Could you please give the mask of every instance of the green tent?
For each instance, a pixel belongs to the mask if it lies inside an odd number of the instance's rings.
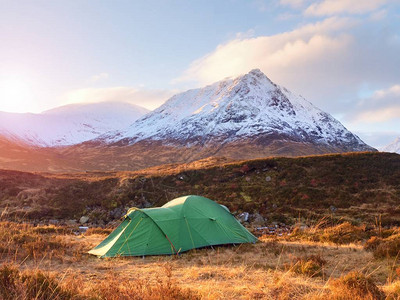
[[[89,253],[101,257],[154,255],[174,254],[201,247],[215,245],[256,242],[258,240],[236,220],[226,207],[204,197],[191,195],[178,198],[166,203],[163,207],[141,209],[133,208],[129,210],[121,224],[103,241],[96,247],[89,251]]]

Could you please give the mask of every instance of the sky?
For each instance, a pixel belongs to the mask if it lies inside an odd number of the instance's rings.
[[[400,136],[400,0],[322,0],[318,1],[298,0],[197,0],[149,0],[145,1],[127,0],[0,0],[0,111],[36,113],[62,105],[80,102],[125,101],[151,109],[156,108],[174,94],[192,88],[197,88],[224,78],[246,73],[258,67],[273,81],[304,97],[318,107],[334,116],[369,145],[380,148]]]

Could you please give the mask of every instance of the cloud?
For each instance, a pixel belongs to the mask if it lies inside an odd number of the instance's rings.
[[[305,11],[305,15],[320,16],[328,16],[345,13],[350,14],[363,14],[368,13],[374,11],[378,9],[388,2],[387,0],[364,0],[360,1],[348,0],[324,0],[324,1],[316,3],[311,4]]]
[[[246,73],[254,68],[259,68],[273,81],[286,87],[294,92],[302,95],[321,108],[333,114],[345,114],[353,104],[360,87],[365,84],[374,87],[387,86],[395,83],[400,76],[400,55],[400,40],[396,34],[397,30],[390,27],[370,26],[364,21],[358,19],[338,17],[330,17],[319,22],[304,25],[291,31],[268,36],[262,36],[250,38],[236,38],[224,44],[218,45],[214,51],[194,61],[190,65],[176,81],[184,81],[199,85],[209,84],[227,77],[235,76]]]
[[[293,8],[299,8],[303,6],[305,4],[306,0],[280,0],[279,2],[280,4],[285,6],[289,6]]]
[[[102,80],[109,78],[109,74],[105,72],[103,72],[98,74],[97,74],[91,77],[89,81],[90,83],[94,83],[99,81]]]
[[[362,131],[353,131],[353,132],[369,145],[372,145],[379,150],[384,147],[391,143],[395,138],[399,137],[399,132],[391,131],[372,131],[368,132]]]
[[[352,122],[359,122],[378,123],[391,121],[397,118],[400,122],[400,84],[396,84],[387,89],[378,90],[374,92],[372,96],[368,98],[360,100],[354,110],[348,114],[346,118],[352,120]],[[397,129],[400,131],[400,123]]]
[[[151,110],[155,109],[162,104],[175,93],[178,91],[174,90],[161,90],[139,89],[131,87],[112,87],[108,88],[90,88],[78,89],[70,91],[62,97],[63,104],[80,103],[91,103],[111,101],[126,102],[141,106]]]
[[[330,33],[350,27],[353,23],[346,19],[331,18],[314,24],[309,24],[293,31],[270,36],[264,36],[252,38],[237,38],[226,43],[218,46],[215,51],[193,62],[177,81],[196,80],[202,83],[210,83],[229,76],[234,76],[245,73],[251,69],[256,67],[260,67],[270,73],[276,73],[277,69],[287,66],[294,62],[297,64],[304,64],[309,58],[315,58],[315,54],[319,52],[320,56],[332,46],[337,49],[349,42],[348,38],[344,35],[340,36],[331,36]],[[308,55],[304,56],[308,49],[310,51]],[[301,59],[296,61],[297,57]]]

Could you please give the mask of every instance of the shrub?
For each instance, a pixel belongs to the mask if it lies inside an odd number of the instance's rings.
[[[368,234],[365,229],[365,226],[355,226],[347,222],[346,222],[334,227],[326,228],[320,237],[321,242],[332,242],[338,244],[346,244],[363,240],[368,238]]]
[[[317,255],[310,255],[312,256],[299,257],[295,258],[290,265],[288,269],[293,272],[299,274],[300,274],[311,277],[322,276],[323,274],[323,267],[326,263],[326,262],[321,256]]]
[[[382,243],[383,239],[379,237],[375,236],[373,236],[368,240],[367,240],[364,246],[364,249],[367,251],[375,251],[378,246]]]
[[[375,258],[395,257],[399,256],[400,252],[400,235],[394,235],[380,241],[379,244],[377,241],[375,249],[373,249],[373,254]]]
[[[398,280],[395,281],[385,286],[384,285],[386,295],[387,295],[386,299],[389,300],[391,300],[400,299],[400,281]]]
[[[363,299],[385,299],[385,295],[377,286],[370,277],[366,276],[362,273],[357,271],[353,271],[335,280],[332,280],[329,284],[329,288],[331,292],[330,299],[340,299],[344,300]]]
[[[53,277],[40,271],[40,270],[20,272],[15,266],[5,264],[0,269],[0,293],[1,299],[7,300],[24,299],[46,300],[49,299],[61,300],[68,299],[79,299],[78,294],[76,290],[69,290],[61,286],[58,281]]]
[[[18,294],[17,290],[17,286],[19,278],[19,272],[17,268],[11,265],[3,265],[0,269],[0,299],[12,299],[16,298]]]
[[[25,293],[26,295],[25,299],[36,299],[40,300],[53,299],[70,299],[73,297],[73,293],[71,291],[65,290],[62,288],[57,280],[51,276],[40,271],[35,271],[30,273],[26,273],[21,276],[21,280],[23,284]]]

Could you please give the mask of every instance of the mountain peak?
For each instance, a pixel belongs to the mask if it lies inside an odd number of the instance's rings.
[[[400,137],[397,137],[394,141],[382,149],[382,151],[387,152],[399,153],[400,155]]]
[[[259,69],[253,69],[248,73],[238,77],[234,79],[234,83],[238,83],[238,87],[242,87],[246,88],[247,87],[251,89],[266,90],[272,90],[276,89],[276,85]]]
[[[247,74],[259,77],[266,76],[260,69],[256,68],[254,69],[253,69]]]
[[[226,79],[202,88],[187,91],[174,96],[157,109],[133,123],[127,130],[103,136],[101,140],[107,143],[119,143],[125,145],[132,145],[140,141],[154,141],[187,147],[208,145],[219,149],[224,145],[246,141],[252,142],[257,141],[263,145],[268,145],[277,142],[292,141],[296,143],[306,143],[317,149],[330,149],[334,152],[347,151],[365,151],[374,150],[350,132],[338,121],[328,114],[320,110],[304,99],[275,84],[260,69],[255,69],[244,75],[232,79]],[[316,153],[323,150],[315,150]]]
[[[110,131],[120,130],[129,126],[133,122],[144,115],[149,112],[147,109],[124,102],[101,102],[97,103],[87,103],[71,104],[48,110],[39,114],[23,113],[19,114],[0,112],[0,136],[15,140],[20,140],[28,144],[41,147],[56,146],[65,146],[79,143],[93,139],[100,135]]]

